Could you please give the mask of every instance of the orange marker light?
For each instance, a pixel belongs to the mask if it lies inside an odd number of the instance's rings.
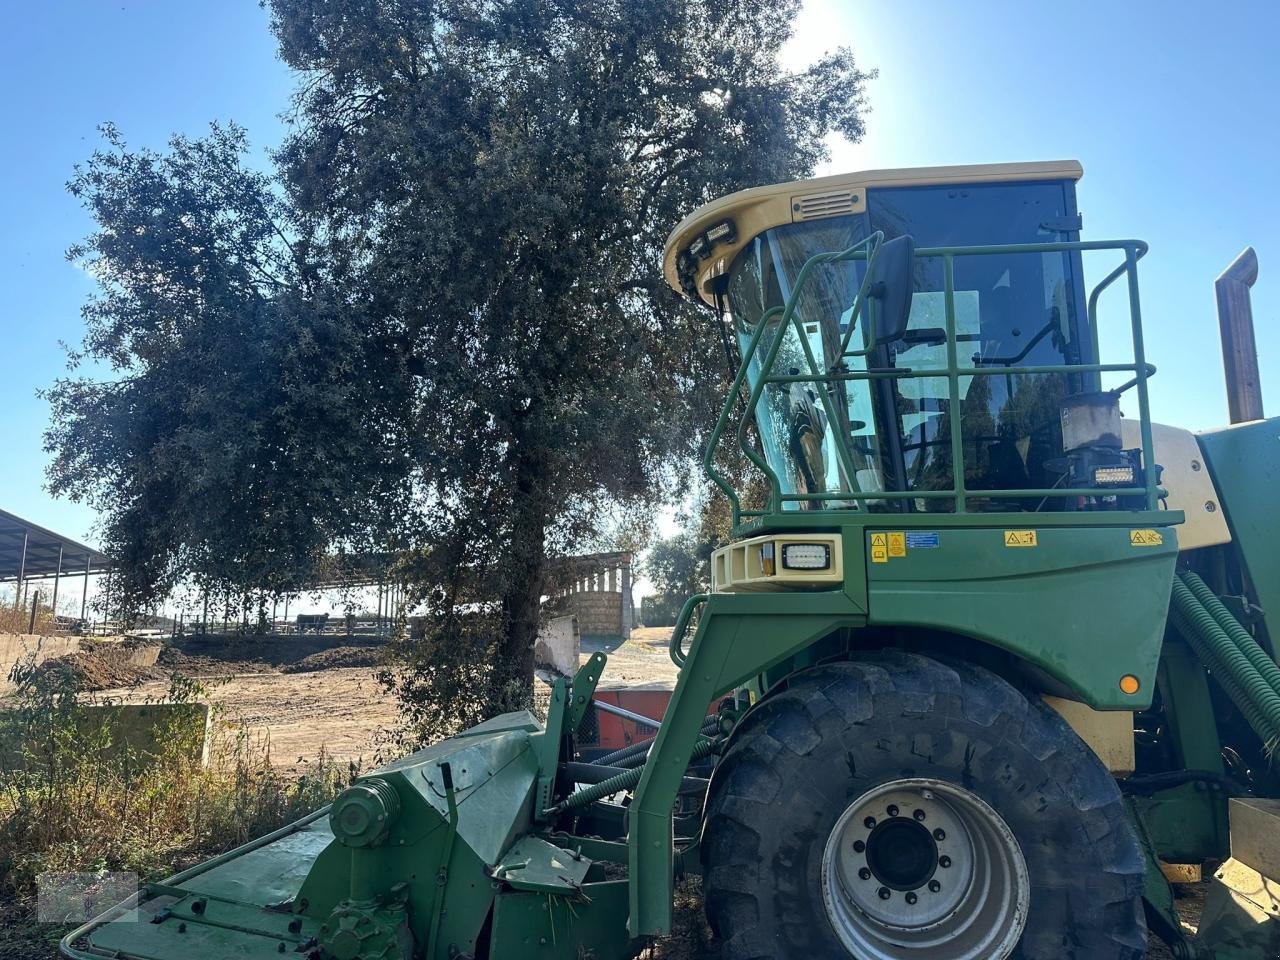
[[[1134,695],[1140,690],[1140,681],[1136,676],[1130,675],[1125,675],[1120,678],[1119,685],[1122,692],[1128,695]]]

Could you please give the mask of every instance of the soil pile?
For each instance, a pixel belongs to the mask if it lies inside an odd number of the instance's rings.
[[[381,660],[382,648],[369,646],[339,646],[315,652],[294,663],[286,664],[281,668],[283,673],[300,673],[340,668],[377,666]]]
[[[88,692],[134,686],[146,681],[168,678],[169,671],[158,665],[145,663],[155,658],[146,655],[151,645],[125,644],[88,645],[79,652],[48,660],[37,669],[44,675],[58,673],[63,675],[68,683]]]

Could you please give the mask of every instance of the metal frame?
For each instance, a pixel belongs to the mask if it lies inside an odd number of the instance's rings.
[[[704,455],[704,469],[711,480],[731,501],[734,532],[742,532],[742,520],[781,513],[786,502],[952,499],[957,513],[966,513],[969,494],[964,485],[963,429],[959,417],[952,417],[951,489],[860,492],[784,493],[777,473],[751,444],[747,431],[768,384],[797,383],[831,384],[838,381],[866,381],[888,379],[948,379],[951,410],[960,409],[960,377],[1026,374],[1132,372],[1134,377],[1113,392],[1118,393],[1137,387],[1143,463],[1154,463],[1147,381],[1157,371],[1145,358],[1136,265],[1149,249],[1141,240],[1091,241],[917,248],[916,259],[943,259],[947,366],[925,370],[874,369],[842,372],[820,370],[795,310],[813,270],[834,263],[865,259],[868,265],[851,313],[854,319],[841,344],[841,359],[866,356],[868,350],[848,351],[857,317],[866,316],[868,342],[875,342],[874,315],[868,308],[868,285],[884,234],[879,231],[843,251],[813,255],[802,265],[785,306],[770,308],[756,324]],[[1126,276],[1134,361],[1130,363],[1063,364],[1031,366],[959,366],[954,297],[954,262],[957,257],[1095,251],[1122,250],[1125,261],[1113,270],[1089,293],[1087,311],[1091,328],[1096,332],[1098,299],[1120,276]],[[777,331],[761,362],[761,374],[752,386],[736,433],[740,451],[767,476],[771,489],[766,510],[743,510],[737,493],[715,467],[714,457],[767,328]],[[772,371],[788,325],[794,327],[810,368],[809,373],[776,375]],[[981,496],[1030,497],[1090,496],[1099,492],[1091,488],[984,489]],[[1155,509],[1162,494],[1152,470],[1147,472],[1145,486],[1107,489],[1109,496],[1145,496],[1147,509]],[[835,424],[828,389],[819,390],[829,420]],[[836,436],[837,452],[847,460],[843,437]]]

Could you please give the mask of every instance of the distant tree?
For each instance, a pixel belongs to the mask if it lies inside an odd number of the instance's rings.
[[[341,267],[314,258],[306,228],[266,175],[245,168],[246,134],[235,126],[215,126],[205,139],[173,138],[166,152],[131,151],[115,128],[104,128],[106,143],[73,177],[68,187],[92,212],[99,229],[68,253],[96,278],[101,290],[82,309],[86,332],[81,347],[70,355],[73,373],[45,392],[53,411],[45,446],[53,455],[48,475],[51,492],[91,503],[103,517],[103,545],[116,561],[111,594],[123,613],[141,611],[186,577],[237,598],[249,590],[275,592],[299,588],[328,551],[380,544],[405,530],[413,475],[412,423],[403,413],[414,404],[390,322],[353,307]]]
[[[81,377],[54,388],[54,487],[106,507],[112,546],[141,565],[235,573],[250,569],[286,581],[327,545],[373,541],[387,530],[422,547],[412,571],[429,613],[425,639],[407,651],[400,689],[412,701],[434,696],[466,647],[467,698],[495,711],[528,702],[541,598],[550,590],[548,557],[600,532],[600,519],[614,503],[642,513],[679,490],[724,385],[718,319],[670,293],[660,275],[661,248],[668,230],[699,203],[737,188],[808,175],[832,132],[860,139],[866,76],[843,49],[796,73],[777,60],[800,5],[797,0],[733,6],[714,0],[267,0],[283,60],[299,74],[291,135],[276,156],[279,189],[232,164],[236,136],[220,130],[208,141],[176,141],[170,155],[103,153],[73,183],[102,225],[86,246],[109,292],[89,310],[85,357],[109,361],[126,374],[121,382]],[[173,419],[212,424],[204,454],[168,459]],[[151,209],[166,225],[163,239],[119,242]],[[282,381],[317,385],[288,404],[271,391]],[[492,625],[488,644],[460,625],[470,616]],[[146,352],[153,327],[167,346],[158,367]],[[213,478],[239,487],[198,502]],[[270,531],[279,536],[280,564],[259,545]],[[194,382],[174,375],[192,361],[209,371]],[[236,536],[202,532],[211,520],[229,521]]]

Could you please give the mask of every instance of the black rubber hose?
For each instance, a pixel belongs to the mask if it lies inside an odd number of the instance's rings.
[[[543,812],[548,816],[553,816],[565,811],[581,808],[603,798],[622,791],[633,789],[639,782],[645,769],[641,768],[627,770],[597,784],[587,787],[570,795],[559,803]],[[690,764],[711,754],[715,746],[715,741],[703,739],[696,743],[690,758]]]

